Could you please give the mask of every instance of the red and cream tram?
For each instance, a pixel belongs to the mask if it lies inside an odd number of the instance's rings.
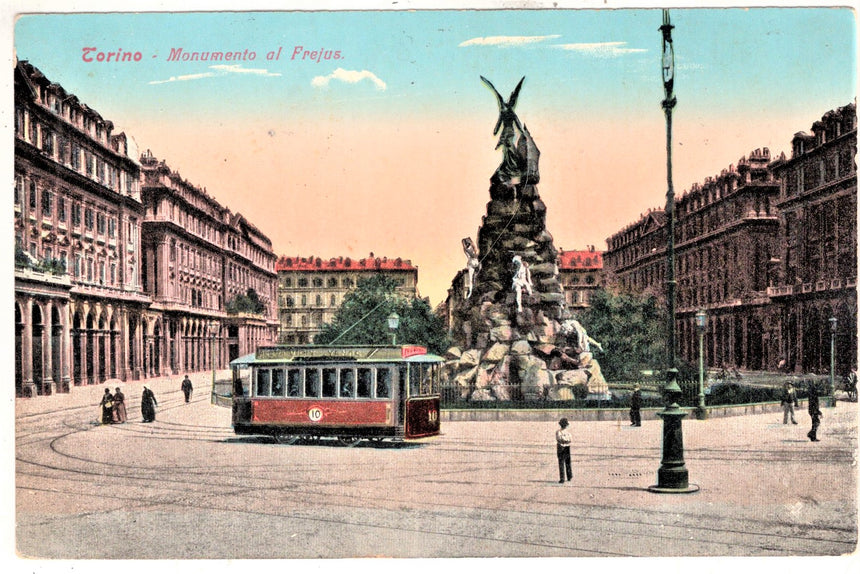
[[[439,381],[442,359],[419,346],[272,346],[258,348],[256,354],[233,361],[234,383],[232,406],[232,423],[236,434],[273,436],[278,442],[292,443],[302,437],[336,437],[342,444],[351,445],[362,439],[384,439],[411,440],[438,435],[440,430],[439,409]],[[251,371],[245,380],[237,374],[240,367]]]

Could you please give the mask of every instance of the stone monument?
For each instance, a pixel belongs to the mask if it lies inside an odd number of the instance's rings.
[[[514,110],[525,77],[518,84],[506,102],[491,83],[482,76],[481,80],[494,92],[498,103],[499,115],[493,134],[500,134],[496,149],[502,148],[502,161],[490,179],[490,200],[477,235],[477,253],[470,237],[462,240],[467,259],[465,275],[469,282],[462,295],[452,302],[454,347],[447,352],[446,375],[459,391],[460,398],[471,400],[565,400],[577,397],[606,395],[608,389],[591,348],[602,349],[571,316],[566,304],[557,264],[557,255],[552,236],[546,228],[546,207],[538,193],[540,153],[526,125],[521,123]]]

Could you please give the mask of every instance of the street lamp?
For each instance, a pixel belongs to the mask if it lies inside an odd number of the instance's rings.
[[[828,402],[829,406],[835,406],[835,340],[837,329],[837,319],[834,317],[829,318],[830,332],[830,398]]]
[[[673,94],[674,76],[674,54],[671,32],[674,27],[670,22],[669,10],[663,9],[663,24],[659,29],[662,33],[662,77],[664,85],[665,97],[662,104],[666,119],[667,187],[665,214],[667,218],[667,253],[666,272],[668,319],[668,358],[667,381],[664,391],[667,405],[665,410],[657,414],[663,421],[662,463],[658,471],[658,484],[649,487],[649,491],[663,493],[684,493],[698,491],[698,486],[689,484],[688,475],[683,456],[682,418],[687,415],[676,402],[682,393],[677,383],[678,372],[675,366],[675,295],[676,288],[674,243],[675,223],[674,212],[675,208],[672,178],[672,111],[677,102]]]
[[[216,403],[216,375],[215,352],[214,353],[216,337],[219,327],[219,322],[212,320],[208,325],[211,338],[210,341],[210,357],[212,368],[212,384],[210,398],[211,405]]]
[[[387,318],[388,326],[392,333],[392,345],[396,345],[396,332],[399,326],[400,317],[396,312],[392,312]]]
[[[707,313],[701,308],[695,315],[695,322],[699,337],[699,383],[698,406],[696,412],[697,420],[703,420],[707,418],[707,412],[705,406],[704,383],[704,354],[703,339],[707,324]]]

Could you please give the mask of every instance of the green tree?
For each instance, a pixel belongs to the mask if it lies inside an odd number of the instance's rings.
[[[449,344],[443,320],[434,314],[427,301],[419,298],[406,298],[396,293],[396,281],[381,274],[376,274],[359,280],[356,289],[348,293],[331,323],[325,324],[314,340],[315,344],[354,344],[375,345],[392,344],[392,334],[388,326],[387,317],[395,311],[400,318],[396,336],[398,343],[426,346],[431,353],[442,353]]]
[[[576,317],[588,331],[589,335],[603,345],[605,353],[597,357],[607,380],[639,380],[643,370],[665,369],[667,357],[666,349],[668,337],[667,311],[659,298],[651,293],[637,294],[600,288],[592,294],[589,308],[577,313]]]
[[[254,289],[250,288],[243,294],[238,294],[232,299],[226,303],[225,310],[230,314],[244,313],[259,314],[263,314],[265,310],[265,306]]]

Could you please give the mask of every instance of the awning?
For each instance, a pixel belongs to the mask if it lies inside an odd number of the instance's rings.
[[[237,358],[230,362],[230,366],[231,368],[235,367],[240,368],[246,368],[255,361],[256,355],[255,353],[251,353]]]

